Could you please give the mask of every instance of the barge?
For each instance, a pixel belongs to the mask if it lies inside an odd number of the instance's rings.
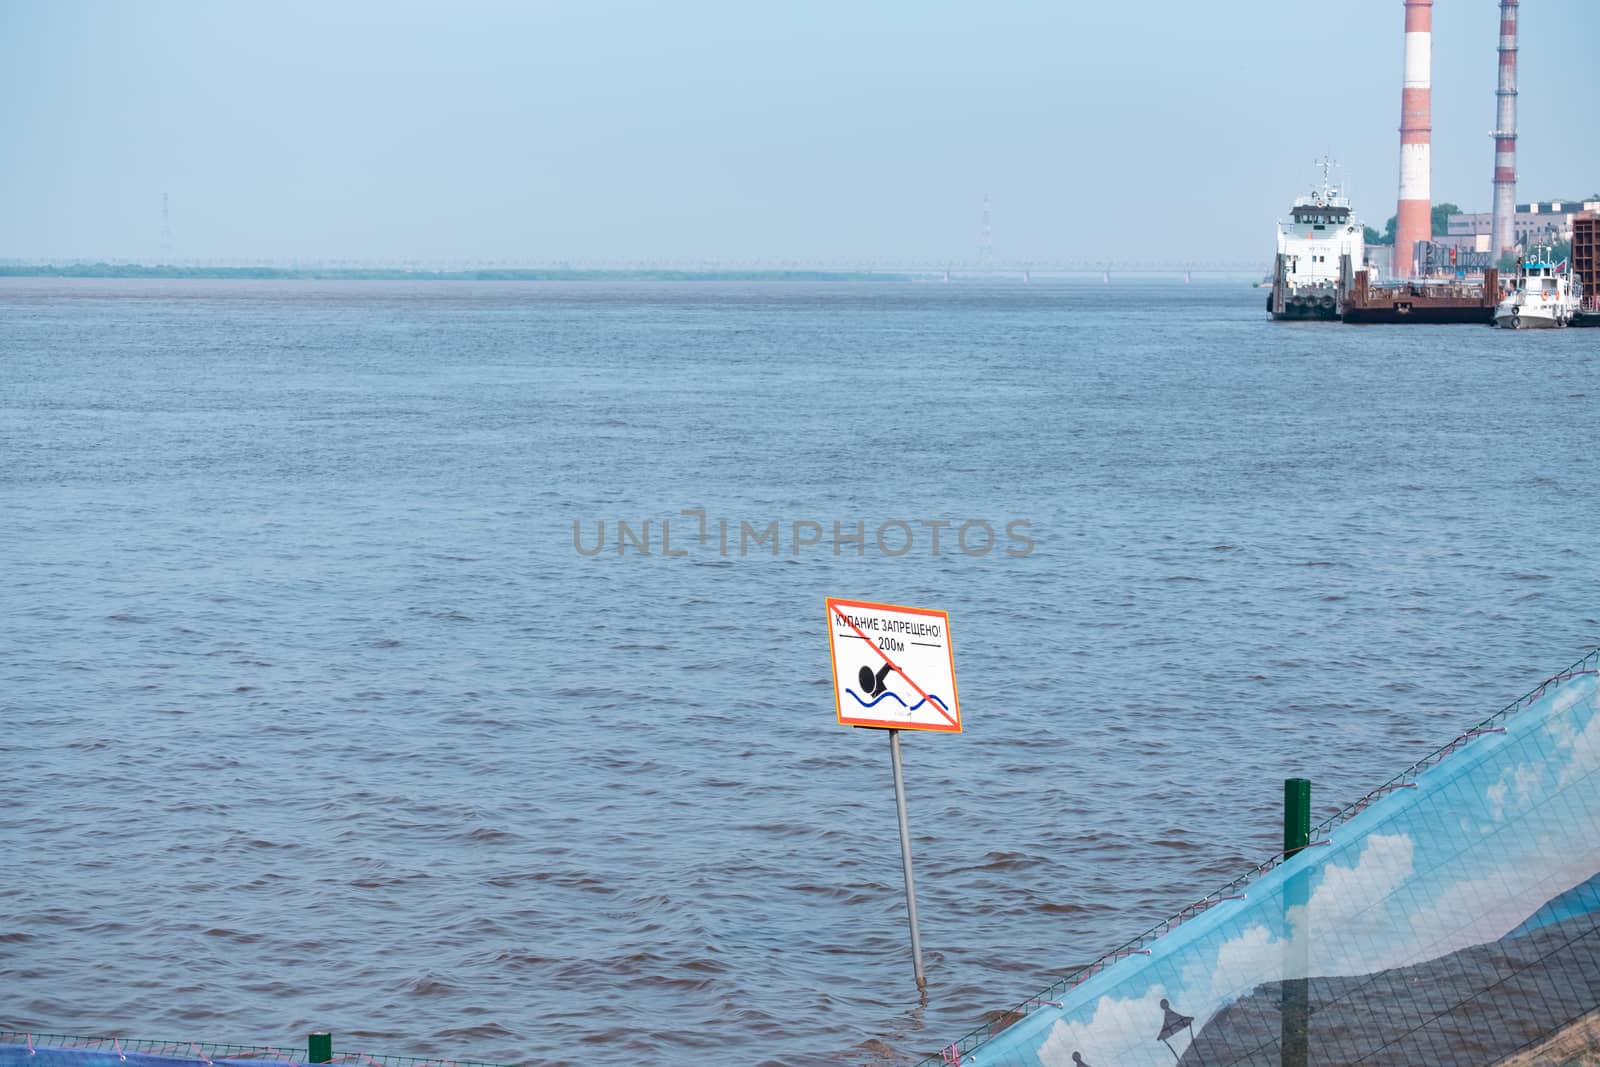
[[[1362,324],[1398,323],[1492,325],[1500,294],[1498,270],[1489,267],[1481,280],[1458,281],[1421,279],[1383,285],[1373,284],[1371,271],[1357,271],[1341,303],[1341,318],[1345,323]],[[1350,273],[1347,260],[1344,272]]]

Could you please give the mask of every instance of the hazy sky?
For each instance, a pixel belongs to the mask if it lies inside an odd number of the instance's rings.
[[[573,0],[559,3],[282,2],[162,4],[0,1],[0,257],[155,257],[160,247],[162,193],[170,193],[174,256],[180,259],[745,260],[975,259],[983,195],[990,194],[996,259],[1268,260],[1274,222],[1313,179],[1316,156],[1341,159],[1359,214],[1378,228],[1395,209],[1402,46],[1402,0],[1283,0],[977,3]],[[1598,0],[1523,0],[1518,200],[1600,192],[1600,135],[1580,103],[1600,97],[1600,70],[1576,29],[1600,16]],[[1495,0],[1437,0],[1434,57],[1434,198],[1486,210],[1490,203],[1498,6]]]

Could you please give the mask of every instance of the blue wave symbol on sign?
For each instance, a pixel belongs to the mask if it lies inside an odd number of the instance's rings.
[[[850,695],[864,708],[872,708],[887,698],[893,698],[909,711],[915,711],[930,700],[948,712],[948,705],[939,697],[935,694],[929,694],[927,698],[919,700],[916,704],[907,706],[904,700],[897,694],[887,690],[875,697],[870,702],[863,699],[853,688],[847,687],[846,692]]]

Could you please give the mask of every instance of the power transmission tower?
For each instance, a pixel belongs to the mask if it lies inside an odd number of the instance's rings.
[[[173,266],[173,243],[169,209],[169,196],[164,191],[162,199],[162,216],[160,254],[160,261],[158,265]]]
[[[978,253],[979,265],[982,269],[992,265],[993,252],[989,194],[985,193],[983,199],[982,224],[980,242]]]

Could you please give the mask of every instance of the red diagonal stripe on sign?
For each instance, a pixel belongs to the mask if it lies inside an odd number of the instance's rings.
[[[951,716],[941,703],[933,699],[907,675],[905,671],[901,668],[836,606],[832,609],[838,617],[860,637],[867,642],[870,648],[875,652],[921,696],[926,703],[936,709],[952,725],[957,725],[957,720]]]

